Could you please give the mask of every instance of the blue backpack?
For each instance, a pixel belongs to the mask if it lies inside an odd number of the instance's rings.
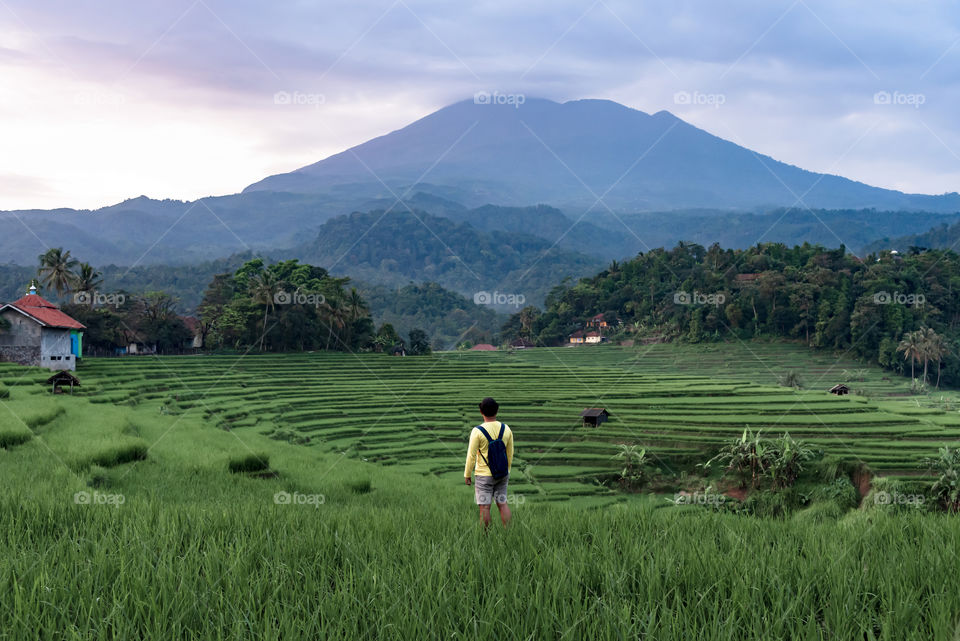
[[[499,436],[494,440],[481,424],[477,427],[488,441],[488,452],[489,460],[478,451],[490,470],[493,478],[498,479],[502,478],[508,475],[509,471],[509,464],[506,447],[503,439],[504,429],[504,425],[501,421]]]

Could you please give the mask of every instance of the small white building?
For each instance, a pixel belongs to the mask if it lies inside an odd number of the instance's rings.
[[[56,306],[37,295],[35,287],[31,286],[29,293],[17,301],[0,306],[0,314],[10,325],[9,330],[0,333],[0,360],[31,366],[46,367],[52,370],[75,370],[77,361],[82,355],[82,337],[85,326],[61,311]]]

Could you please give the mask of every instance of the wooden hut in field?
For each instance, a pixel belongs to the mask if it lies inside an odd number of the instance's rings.
[[[838,384],[828,390],[832,394],[840,396],[849,394],[850,390],[848,386],[844,384]]]
[[[583,426],[591,426],[596,427],[609,420],[611,414],[604,408],[587,408],[580,413],[581,418],[582,416]]]
[[[62,394],[64,387],[68,386],[72,395],[74,387],[80,386],[80,381],[73,374],[63,369],[47,379],[46,383],[51,386],[51,390],[53,394]]]

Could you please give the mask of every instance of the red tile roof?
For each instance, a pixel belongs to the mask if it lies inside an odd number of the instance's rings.
[[[472,351],[497,351],[496,347],[490,344],[478,344],[469,349]]]
[[[46,326],[54,328],[73,329],[86,329],[86,327],[61,311],[54,305],[36,294],[29,294],[16,301],[3,306],[0,310],[12,307],[36,320]]]

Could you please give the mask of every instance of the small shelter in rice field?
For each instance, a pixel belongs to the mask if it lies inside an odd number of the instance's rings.
[[[850,390],[848,386],[842,383],[836,385],[828,390],[831,393],[840,396],[849,394]]]
[[[604,408],[587,408],[581,412],[580,416],[582,417],[583,422],[583,426],[591,426],[596,427],[610,419],[610,413]]]
[[[53,394],[63,394],[63,387],[69,385],[71,395],[72,395],[74,387],[80,387],[80,382],[76,376],[65,370],[61,370],[46,380],[47,384],[52,386],[51,390]]]

